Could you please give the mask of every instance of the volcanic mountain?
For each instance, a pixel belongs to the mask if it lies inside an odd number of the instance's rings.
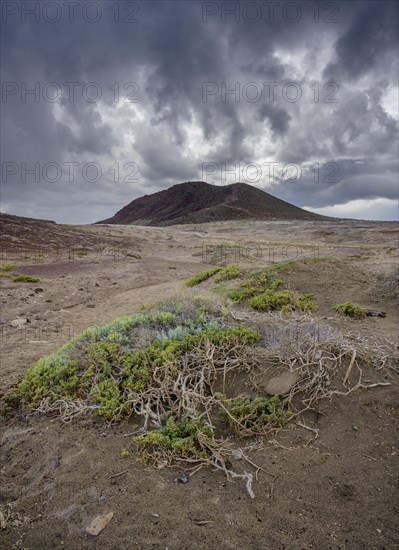
[[[166,190],[138,198],[133,201],[116,213],[113,217],[97,222],[103,224],[125,224],[163,226],[179,224],[188,224],[212,222],[237,219],[278,220],[320,220],[328,218],[304,210],[277,198],[253,186],[243,183],[236,183],[224,186],[216,186],[200,181],[180,183]]]

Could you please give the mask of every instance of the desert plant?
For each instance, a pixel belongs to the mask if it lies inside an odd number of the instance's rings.
[[[332,305],[332,309],[341,315],[350,317],[356,319],[361,319],[365,317],[366,313],[364,309],[360,306],[351,302],[346,302],[344,303],[337,303]]]
[[[225,280],[230,280],[235,279],[241,277],[242,273],[242,272],[238,265],[234,264],[230,264],[220,270],[214,280],[216,282],[214,283],[219,283]]]
[[[140,451],[141,456],[140,459],[142,463],[155,465],[164,464],[171,464],[177,460],[181,459],[188,460],[193,462],[209,458],[212,454],[211,449],[214,442],[215,433],[212,427],[196,419],[184,418],[180,420],[170,417],[164,427],[146,434],[135,436],[133,439]]]
[[[40,282],[40,278],[34,277],[27,275],[21,275],[13,277],[13,281],[16,282],[36,283],[38,283]]]
[[[13,263],[5,263],[0,266],[0,272],[7,272],[15,270],[17,268],[17,264]]]
[[[285,290],[281,291],[267,290],[267,291],[249,300],[249,304],[253,309],[263,311],[283,310],[285,312],[294,310],[307,311],[315,311],[317,308],[316,297],[312,294],[297,295],[293,291]]]
[[[212,277],[222,269],[221,267],[216,267],[206,270],[202,271],[196,275],[185,282],[185,286],[188,287],[193,287],[201,283],[202,282],[207,280]]]
[[[222,416],[230,427],[240,435],[248,436],[278,429],[284,426],[292,416],[278,396],[267,398],[261,396],[249,397],[239,397],[227,400],[220,396],[221,412]]]

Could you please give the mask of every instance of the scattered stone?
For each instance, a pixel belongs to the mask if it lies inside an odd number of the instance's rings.
[[[157,525],[159,521],[159,514],[153,513],[149,514],[151,515],[153,525]]]
[[[53,469],[57,469],[60,465],[60,463],[59,459],[56,459],[53,464]]]
[[[296,383],[298,379],[298,376],[296,372],[290,372],[271,378],[267,384],[265,390],[270,395],[285,395],[289,393],[292,388]]]
[[[198,525],[206,525],[211,523],[215,523],[214,522],[213,520],[195,520],[195,523]]]
[[[53,301],[50,299],[46,299],[45,301],[46,303],[50,303]]]
[[[0,528],[2,529],[6,529],[6,527],[7,523],[4,515],[1,510],[0,513]]]
[[[91,535],[96,536],[101,533],[110,522],[115,514],[112,512],[108,513],[108,514],[95,517],[90,524],[86,529],[86,533],[90,534]]]
[[[99,502],[104,502],[106,500],[106,496],[102,495],[100,495],[99,500]]]
[[[97,281],[95,284],[95,287],[100,287],[99,283]]]
[[[35,288],[34,291],[36,294],[39,293],[43,292],[44,290],[43,288],[37,287],[39,288]]]
[[[10,325],[14,327],[19,328],[30,322],[27,318],[19,318],[12,321],[11,321]]]
[[[96,307],[95,304],[87,304],[87,306],[85,307],[90,308],[95,308]]]
[[[189,482],[189,477],[187,474],[183,473],[174,478],[173,482],[176,484],[185,484]]]

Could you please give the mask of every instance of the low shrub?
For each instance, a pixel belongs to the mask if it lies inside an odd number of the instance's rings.
[[[0,272],[7,272],[15,270],[17,268],[17,264],[13,263],[5,263],[0,266]]]
[[[298,295],[292,291],[288,290],[279,291],[267,290],[267,291],[249,300],[249,304],[254,310],[267,311],[282,310],[284,313],[292,310],[309,311],[315,311],[317,308],[317,303],[315,295],[311,294]]]
[[[193,287],[201,283],[202,282],[207,280],[212,277],[222,269],[221,267],[216,267],[206,270],[202,271],[196,275],[185,282],[185,286],[188,287]]]
[[[13,281],[16,282],[36,283],[38,283],[40,282],[40,278],[34,277],[27,275],[21,275],[13,277]]]
[[[202,460],[210,457],[215,434],[213,428],[196,419],[184,418],[180,420],[170,417],[164,427],[146,434],[136,436],[132,439],[136,444],[141,454],[140,459],[142,463],[149,464],[170,464],[177,459],[186,459],[191,461]]]
[[[333,304],[332,309],[341,315],[350,317],[356,319],[361,319],[365,317],[366,313],[364,309],[360,306],[351,302],[347,302],[339,304]]]
[[[222,407],[220,412],[223,418],[232,429],[241,435],[253,435],[280,428],[288,422],[292,415],[286,408],[277,396],[269,398],[259,396],[251,397],[240,397],[228,400],[224,399],[220,396]]]
[[[215,278],[215,283],[219,283],[226,280],[230,280],[238,278],[242,276],[242,274],[241,270],[237,264],[230,264],[220,270]]]

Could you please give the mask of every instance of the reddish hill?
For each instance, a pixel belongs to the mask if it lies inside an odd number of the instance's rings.
[[[201,223],[237,219],[284,220],[300,219],[307,220],[319,220],[327,218],[304,210],[275,197],[255,187],[242,183],[237,183],[225,186],[217,186],[202,182],[186,182],[153,194],[144,196],[134,200],[119,211],[113,217],[97,222],[104,224],[126,224],[164,226],[168,225]]]

